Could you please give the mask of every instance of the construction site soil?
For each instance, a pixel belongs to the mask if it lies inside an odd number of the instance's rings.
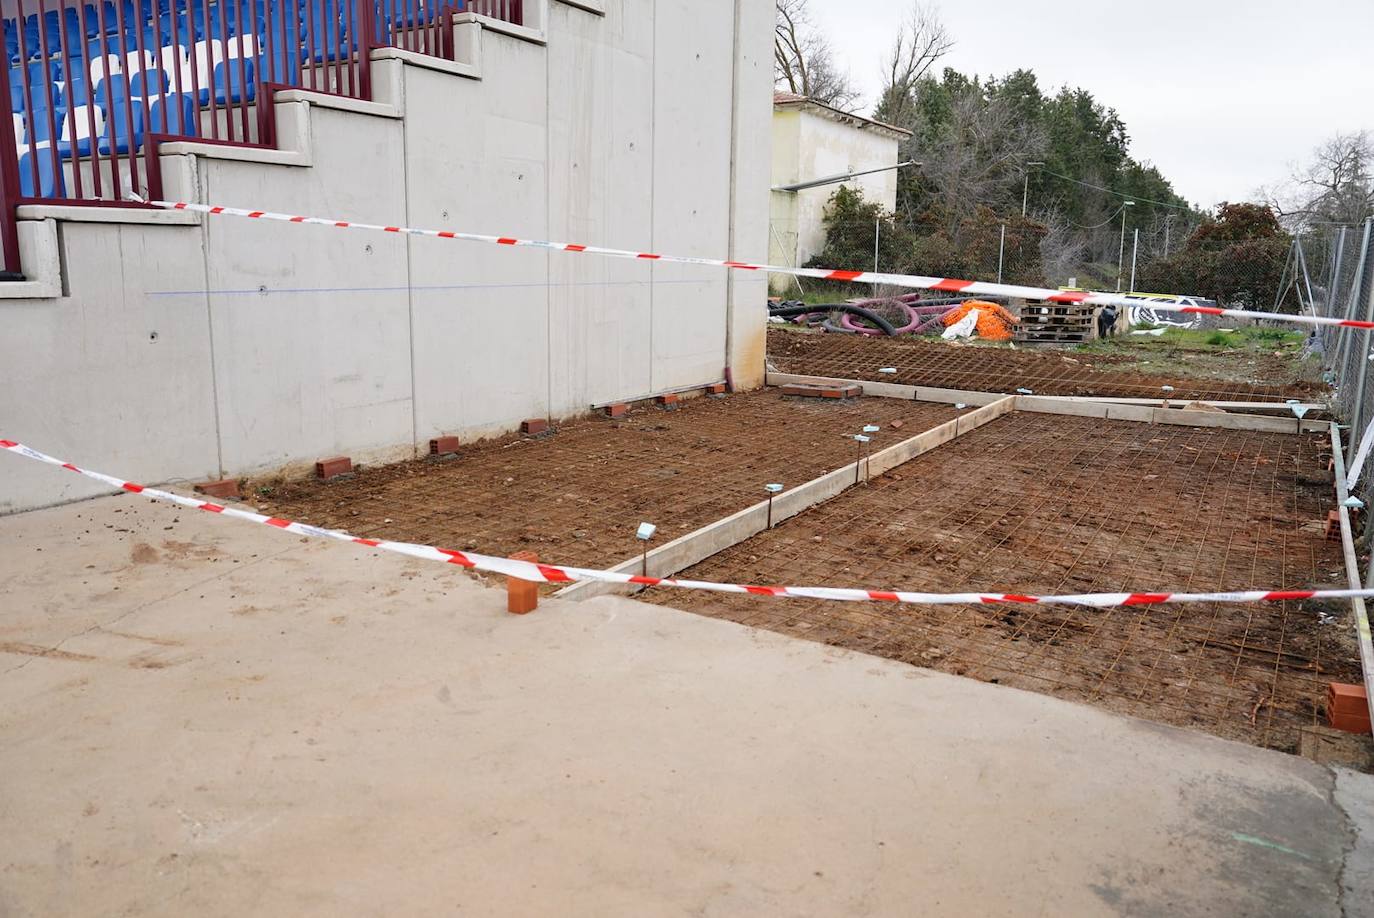
[[[773,327],[768,332],[768,361],[777,372],[1011,394],[1021,387],[1040,395],[1252,401],[1283,401],[1290,398],[1319,400],[1329,391],[1322,382],[1309,378],[1300,356],[1290,349],[1210,352],[1158,347],[1154,342],[1111,341],[1076,349],[993,346],[956,343],[909,337],[894,339],[827,333]],[[880,368],[896,369],[896,373],[879,373]]]
[[[252,482],[252,499],[275,514],[370,537],[416,542],[501,555],[533,550],[542,560],[589,566],[608,566],[634,556],[640,550],[633,533],[641,521],[659,526],[656,546],[766,499],[764,484],[777,482],[793,487],[856,460],[854,436],[867,424],[882,426],[874,447],[880,448],[950,420],[958,412],[951,406],[873,398],[840,401],[784,398],[776,388],[718,398],[695,398],[672,410],[639,406],[623,419],[589,418],[566,423],[540,437],[511,436],[464,445],[451,459],[425,459],[359,469],[349,477],[329,481],[276,479]]]
[[[975,591],[1034,593],[1342,587],[1340,543],[1326,540],[1322,524],[1334,500],[1326,463],[1328,438],[1017,413],[993,422],[694,566],[681,577],[741,583],[860,587],[940,592]],[[901,606],[781,599],[653,589],[641,599],[961,675],[1045,693],[1272,748],[1295,752],[1300,728],[1321,722],[1327,682],[1360,682],[1349,604],[1295,603],[1131,607],[1100,610],[1042,606]]]

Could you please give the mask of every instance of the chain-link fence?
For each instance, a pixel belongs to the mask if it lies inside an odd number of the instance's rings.
[[[1318,232],[1300,237],[1299,244],[1307,269],[1304,288],[1310,283],[1315,312],[1325,316],[1374,322],[1374,219],[1358,226],[1321,227]],[[1335,388],[1334,409],[1341,422],[1350,426],[1346,434],[1345,457],[1348,464],[1352,460],[1365,428],[1374,418],[1374,372],[1371,368],[1374,346],[1370,330],[1327,328],[1317,336],[1328,378]],[[1374,504],[1374,475],[1367,475],[1357,488],[1357,495],[1368,504]]]

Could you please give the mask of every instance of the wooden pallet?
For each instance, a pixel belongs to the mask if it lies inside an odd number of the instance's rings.
[[[1097,339],[1097,307],[1071,304],[1032,303],[1022,307],[1014,336],[1015,342],[1028,344],[1041,343],[1083,343]]]

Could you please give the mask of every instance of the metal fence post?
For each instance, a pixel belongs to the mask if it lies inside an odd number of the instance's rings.
[[[1371,333],[1367,328],[1361,334],[1362,347],[1354,356],[1359,366],[1358,379],[1352,411],[1350,445],[1348,450],[1347,465],[1352,461],[1366,420],[1364,403],[1369,364]],[[1365,292],[1366,299],[1364,321],[1374,323],[1374,280],[1366,284],[1365,270],[1356,275],[1355,290],[1352,301],[1356,300],[1361,292]],[[1362,270],[1369,267],[1369,222],[1366,223],[1365,246],[1361,261]],[[1367,286],[1368,291],[1362,290]]]
[[[1348,320],[1354,318],[1360,291],[1360,285],[1369,251],[1371,227],[1373,221],[1367,220],[1365,224],[1357,267],[1354,274],[1343,317]],[[1347,360],[1352,346],[1353,334],[1338,333],[1337,342],[1337,357],[1334,365],[1337,375],[1338,384],[1347,369]],[[1335,283],[1339,284],[1339,277]]]
[[[1005,247],[1006,226],[1004,222],[1001,226],[999,245],[999,256],[997,276],[997,283],[1002,283],[1003,277],[1004,257]]]
[[[18,275],[22,269],[20,262],[17,234],[17,201],[20,196],[20,182],[13,119],[0,119],[0,210],[0,246],[3,250],[3,270]],[[10,66],[7,61],[0,68],[0,99],[11,99],[9,79]],[[27,66],[26,62],[21,62],[21,67]]]

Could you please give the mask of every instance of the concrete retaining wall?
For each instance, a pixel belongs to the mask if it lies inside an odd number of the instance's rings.
[[[510,430],[526,417],[570,417],[598,404],[732,378],[741,388],[763,384],[766,279],[686,266],[652,265],[533,250],[114,208],[24,208],[20,212],[28,284],[0,286],[0,434],[97,469],[151,482],[215,478],[308,464],[321,455],[344,453],[363,461],[407,457],[440,432],[473,438]],[[178,142],[161,147],[167,197],[383,223],[458,229],[752,260],[766,257],[773,7],[763,0],[526,0],[528,29],[457,17],[454,63],[384,49],[374,54],[372,103],[284,91],[276,99],[277,150]],[[0,513],[42,506],[97,493],[79,479],[7,464],[0,478]]]

